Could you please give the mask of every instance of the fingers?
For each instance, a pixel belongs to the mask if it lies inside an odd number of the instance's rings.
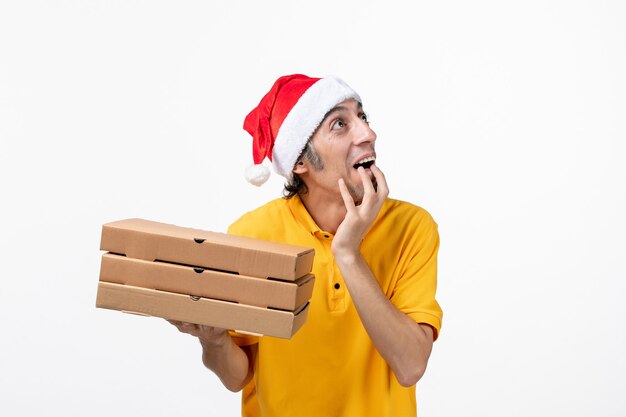
[[[228,330],[223,328],[210,326],[184,322],[176,320],[165,319],[173,325],[182,333],[188,334],[199,338],[203,341],[211,341],[218,340],[228,335]]]
[[[338,181],[340,192],[346,208],[349,213],[353,211],[355,208],[355,204],[353,199],[349,191],[348,190],[344,180],[341,177]]]
[[[185,323],[181,321],[175,320],[166,319],[169,323],[175,326],[179,331],[183,331],[184,325]]]
[[[203,325],[198,325],[199,329],[204,332],[223,333],[228,331],[228,329],[219,327]]]
[[[376,165],[372,165],[370,168],[376,182],[376,188],[374,188],[373,180],[370,177],[366,172],[364,168],[360,167],[357,169],[362,181],[364,193],[363,200],[361,205],[368,207],[374,207],[382,205],[388,195],[388,188],[385,177],[381,170]]]
[[[176,327],[180,332],[188,334],[195,336],[198,336],[200,329],[198,325],[191,323],[178,321],[176,320],[166,320],[170,323]]]
[[[375,191],[371,180],[369,176],[365,171],[364,167],[358,167],[357,171],[360,175],[363,187],[364,193],[363,200],[362,204],[367,201],[367,202],[371,201],[371,197],[375,194]]]
[[[199,328],[197,324],[184,322],[182,324],[182,328],[189,331],[195,331],[199,330]]]
[[[377,165],[372,165],[370,168],[377,182],[377,193],[384,198],[388,197],[389,191],[388,186],[384,175]]]

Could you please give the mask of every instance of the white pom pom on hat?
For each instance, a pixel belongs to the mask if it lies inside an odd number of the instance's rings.
[[[251,111],[245,119],[243,128],[253,137],[253,155],[254,165],[246,169],[245,179],[258,187],[266,182],[270,174],[269,169],[262,164],[266,157],[272,162],[275,172],[286,178],[290,178],[298,157],[328,111],[342,101],[352,98],[361,101],[359,95],[343,81],[336,77],[313,78],[300,74],[279,77],[268,93],[263,97],[258,106]]]
[[[246,168],[245,173],[245,179],[250,183],[256,186],[260,186],[264,184],[268,179],[270,175],[270,171],[269,168],[261,164],[251,165]]]

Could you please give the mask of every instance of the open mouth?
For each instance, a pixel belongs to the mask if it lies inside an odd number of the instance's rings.
[[[373,156],[362,159],[353,165],[353,168],[356,169],[361,166],[366,169],[371,167],[375,162],[376,157]]]

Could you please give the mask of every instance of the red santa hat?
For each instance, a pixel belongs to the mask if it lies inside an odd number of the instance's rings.
[[[263,97],[258,106],[251,111],[245,119],[243,128],[253,137],[253,165],[248,168],[245,175],[247,181],[258,186],[266,182],[270,174],[269,169],[261,164],[266,157],[271,161],[276,173],[289,179],[292,175],[292,170],[307,142],[322,121],[327,112],[344,100],[352,98],[361,101],[360,96],[343,81],[336,77],[314,78],[299,74],[282,76],[276,81],[268,93]]]

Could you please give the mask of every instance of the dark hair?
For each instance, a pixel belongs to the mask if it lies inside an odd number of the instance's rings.
[[[284,185],[283,195],[285,199],[289,199],[297,195],[302,195],[307,193],[308,189],[305,183],[299,175],[293,172],[292,171],[291,176]],[[296,163],[297,164],[303,161],[309,161],[315,170],[320,170],[324,168],[324,164],[319,155],[316,151],[310,139],[309,139],[297,160]]]

